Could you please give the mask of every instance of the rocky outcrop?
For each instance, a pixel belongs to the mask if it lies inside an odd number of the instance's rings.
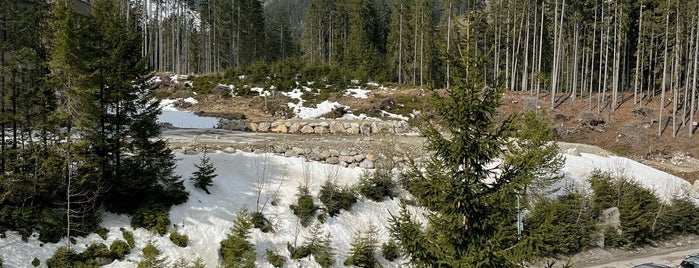
[[[289,134],[312,134],[317,135],[340,134],[347,134],[351,135],[364,134],[366,135],[383,133],[386,134],[403,134],[417,131],[414,127],[410,126],[406,121],[357,120],[335,120],[331,119],[323,120],[304,120],[294,119],[274,121],[252,122],[248,122],[244,120],[221,119],[217,128],[222,129],[238,131],[263,132],[267,132]]]

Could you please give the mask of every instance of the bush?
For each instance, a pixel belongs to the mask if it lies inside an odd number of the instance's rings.
[[[104,240],[107,240],[107,236],[108,230],[106,228],[102,227],[98,227],[95,232]]]
[[[253,224],[254,228],[259,228],[262,232],[267,233],[273,231],[273,227],[269,221],[264,216],[261,212],[253,212],[251,215],[251,220]]]
[[[554,200],[544,199],[536,203],[524,220],[524,226],[529,226],[524,232],[526,239],[530,239],[532,244],[537,245],[537,250],[536,254],[546,256],[553,256],[557,254],[574,254],[586,249],[590,246],[592,236],[596,230],[596,224],[590,211],[589,202],[582,194],[576,193],[569,193]]]
[[[662,216],[658,219],[660,222],[656,228],[662,232],[661,236],[669,236],[675,234],[699,234],[699,217],[695,216],[699,214],[699,209],[692,201],[685,198],[676,198],[671,201],[670,206],[665,209]]]
[[[330,234],[323,235],[320,225],[316,224],[311,231],[310,235],[300,247],[295,247],[290,244],[286,244],[292,259],[299,259],[304,258],[310,255],[313,255],[317,263],[322,267],[331,267],[334,263],[334,250],[331,245],[331,238]]]
[[[352,205],[356,203],[357,199],[354,193],[351,189],[347,188],[341,188],[329,180],[324,183],[319,192],[319,198],[325,207],[326,211],[331,217],[338,214],[342,209],[349,211]]]
[[[112,260],[112,254],[108,247],[104,244],[100,243],[91,243],[85,251],[79,254],[81,260],[86,264],[92,266],[100,266],[101,263],[97,260],[104,259],[108,259]]]
[[[158,268],[162,267],[163,268],[169,266],[165,258],[160,258],[161,253],[159,249],[153,245],[152,241],[148,241],[147,245],[143,248],[142,253],[142,260],[138,264],[137,268]]]
[[[279,268],[279,267],[283,267],[286,262],[286,259],[282,256],[267,248],[266,253],[267,257],[267,261],[273,266]]]
[[[131,222],[132,228],[144,228],[152,232],[162,235],[166,233],[168,229],[170,224],[169,215],[169,208],[163,205],[148,205],[137,210],[133,216]]]
[[[389,261],[393,261],[397,259],[400,255],[400,253],[398,245],[394,240],[389,240],[389,241],[383,244],[382,247],[382,253],[385,259]]]
[[[313,199],[307,187],[300,187],[297,195],[298,197],[297,204],[289,205],[295,215],[299,217],[301,222],[302,226],[307,227],[312,220],[318,207],[314,204]]]
[[[188,236],[183,234],[180,234],[176,229],[171,232],[169,237],[172,242],[176,245],[180,247],[187,247],[188,241]]]
[[[135,246],[135,241],[133,235],[133,233],[123,228],[119,229],[121,230],[123,238],[124,238],[130,247],[130,248],[134,248]]]
[[[110,250],[111,254],[112,257],[119,260],[123,260],[124,256],[130,253],[131,249],[130,245],[126,242],[122,240],[114,240],[110,246]]]
[[[393,180],[391,176],[391,172],[378,168],[373,173],[369,172],[364,172],[361,176],[357,188],[360,194],[371,200],[379,202],[383,200],[383,198],[387,196],[391,198],[395,197],[397,184]]]
[[[634,247],[648,244],[655,240],[662,238],[672,233],[672,228],[663,228],[662,221],[655,220],[662,217],[662,205],[660,200],[653,191],[643,187],[638,183],[625,178],[617,178],[613,177],[609,174],[600,172],[593,172],[590,178],[591,187],[594,193],[593,200],[593,210],[598,216],[600,211],[612,207],[618,207],[620,213],[621,245],[629,247]]]
[[[376,227],[370,224],[369,229],[366,233],[360,233],[356,234],[351,244],[349,256],[343,264],[347,266],[352,265],[360,267],[365,267],[372,268],[380,264],[374,255],[378,244],[377,238],[376,240],[377,232]]]
[[[220,253],[223,260],[221,264],[225,267],[255,267],[256,253],[254,246],[249,240],[249,236],[250,230],[253,226],[251,221],[251,217],[247,211],[243,210],[238,213],[232,227],[231,232],[225,240],[221,241],[220,246]]]
[[[58,248],[52,257],[46,260],[46,265],[49,267],[68,267],[85,266],[80,260],[78,253],[74,250],[64,246]]]
[[[32,263],[31,261],[32,266],[37,267],[40,265],[40,261],[39,259],[35,257],[32,261]],[[2,267],[2,264],[0,260],[0,267]]]

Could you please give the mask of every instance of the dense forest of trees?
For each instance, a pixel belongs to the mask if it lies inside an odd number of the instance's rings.
[[[489,84],[503,84],[510,90],[525,91],[537,96],[550,98],[548,106],[554,109],[564,101],[587,97],[590,110],[613,112],[623,101],[645,106],[653,100],[659,100],[659,136],[667,129],[675,137],[684,126],[688,135],[694,134],[691,126],[696,110],[697,75],[699,68],[699,2],[666,0],[614,1],[588,0],[499,0],[495,1],[455,0],[352,0],[264,1],[248,0],[206,0],[194,3],[184,0],[156,1],[146,0],[133,2],[141,11],[145,40],[144,55],[149,55],[154,70],[202,74],[248,66],[256,62],[271,63],[291,57],[301,59],[305,65],[336,66],[349,78],[392,82],[421,87],[449,87],[450,65],[449,58],[456,56],[466,15],[474,15],[472,35],[480,37],[478,46],[489,49],[490,61],[484,73]]]
[[[145,59],[141,57],[141,31],[136,26],[134,13],[113,1],[100,0],[92,1],[92,16],[84,16],[73,12],[72,1],[22,1],[0,1],[0,9],[4,31],[0,67],[0,179],[0,230],[16,230],[26,237],[40,227],[42,241],[55,241],[62,237],[88,234],[97,228],[103,208],[117,212],[133,213],[145,206],[160,205],[167,207],[188,200],[182,180],[173,173],[175,162],[166,143],[159,138],[160,129],[156,122],[160,107],[153,99],[146,81],[148,72]]]

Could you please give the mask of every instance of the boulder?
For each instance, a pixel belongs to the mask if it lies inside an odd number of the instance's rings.
[[[336,164],[340,163],[340,161],[338,157],[330,157],[326,159],[326,163],[331,164]]]
[[[620,212],[618,208],[619,207],[611,207],[613,208],[609,208],[602,211],[599,218],[600,224],[608,226],[617,228],[620,227]]]
[[[364,154],[358,154],[354,156],[355,163],[356,162],[361,162],[366,158]]]
[[[299,123],[297,122],[295,122],[291,124],[288,129],[288,133],[294,134],[299,132],[299,131],[301,127]]]
[[[272,129],[272,132],[285,134],[286,133],[288,132],[288,129],[285,124],[280,124],[278,125]]]
[[[327,128],[319,125],[319,126],[314,127],[314,133],[317,134],[323,135],[324,134],[328,134],[329,132]]]
[[[351,134],[358,134],[360,133],[360,129],[357,127],[351,127],[347,129],[346,128],[346,133]]]
[[[344,162],[350,164],[348,163],[353,163],[355,161],[353,156],[343,155],[339,157],[339,161]]]
[[[247,129],[248,129],[252,132],[257,132],[258,130],[258,125],[256,123],[252,122],[250,122],[247,127]]]
[[[334,134],[339,133],[343,133],[345,132],[345,128],[344,128],[342,123],[338,123],[333,121],[333,122],[330,123],[329,129],[330,133]]]
[[[314,133],[315,130],[314,129],[311,125],[306,125],[302,127],[300,131],[303,134],[310,134]]]
[[[260,122],[258,125],[258,131],[262,132],[266,132],[270,130],[271,124],[268,122]]]
[[[369,169],[374,169],[375,166],[374,165],[373,161],[369,160],[370,159],[366,159],[360,163],[359,166],[360,168]]]

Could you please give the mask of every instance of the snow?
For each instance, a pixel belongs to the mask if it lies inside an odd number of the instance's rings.
[[[317,118],[327,113],[332,111],[334,109],[340,107],[344,107],[337,102],[331,102],[326,100],[321,103],[317,104],[315,108],[311,107],[304,107],[302,102],[298,102],[300,104],[288,103],[288,107],[292,108],[297,116],[302,119],[310,119]]]
[[[349,88],[346,90],[344,95],[347,96],[351,96],[358,99],[366,99],[368,98],[367,93],[369,93],[372,91],[363,89],[360,87],[357,88]]]
[[[258,92],[258,96],[271,96],[271,93],[263,88],[259,87],[255,87],[251,88],[251,91],[256,92]]]
[[[396,114],[391,113],[384,110],[381,110],[382,115],[391,118],[393,118],[405,121],[407,121],[410,119],[407,117],[402,115]]]
[[[256,246],[258,267],[271,267],[266,262],[265,251],[269,248],[289,259],[288,267],[319,267],[310,257],[300,260],[290,260],[285,244],[295,242],[300,245],[314,226],[301,227],[289,208],[296,200],[297,186],[308,185],[312,195],[316,196],[321,185],[327,180],[332,180],[341,185],[351,185],[357,182],[363,170],[359,168],[349,168],[268,154],[237,153],[231,154],[219,152],[209,155],[218,172],[208,195],[194,187],[191,181],[185,180],[185,186],[190,195],[188,202],[172,208],[170,214],[171,223],[178,226],[178,232],[190,236],[189,245],[185,248],[176,247],[167,236],[155,235],[141,228],[134,230],[129,226],[130,220],[129,216],[106,213],[103,218],[102,226],[109,230],[106,241],[94,234],[78,239],[74,248],[82,252],[90,242],[110,243],[117,239],[123,239],[119,227],[133,232],[137,245],[124,261],[116,261],[106,267],[133,267],[140,259],[140,251],[150,239],[171,262],[181,257],[191,260],[201,256],[206,262],[208,267],[216,267],[219,259],[218,250],[220,242],[227,236],[237,212],[244,208],[254,212],[256,208],[257,186],[262,186],[260,209],[273,224],[275,232],[263,233],[257,229],[252,229],[251,242]],[[682,179],[626,158],[614,156],[606,157],[585,153],[578,155],[564,154],[565,166],[561,171],[565,176],[563,183],[585,189],[587,185],[586,179],[593,170],[598,169],[617,175],[623,175],[655,190],[660,195],[682,194],[688,183]],[[388,212],[395,213],[399,211],[398,198],[378,203],[361,198],[349,211],[342,211],[338,216],[330,218],[320,228],[333,236],[332,245],[335,249],[337,267],[341,265],[347,255],[353,236],[358,232],[366,230],[370,224],[377,227],[379,242],[385,242],[388,236]],[[6,238],[0,239],[0,255],[4,260],[4,267],[27,267],[33,258],[37,257],[45,268],[45,262],[59,246],[66,244],[66,238],[57,244],[50,243],[41,245],[36,234],[29,238],[28,242],[22,242],[20,236],[13,232],[8,232]],[[175,154],[178,161],[176,172],[184,178],[190,177],[201,155]],[[401,262],[389,263],[381,259],[383,267],[399,267]],[[271,205],[273,199],[277,204]]]

